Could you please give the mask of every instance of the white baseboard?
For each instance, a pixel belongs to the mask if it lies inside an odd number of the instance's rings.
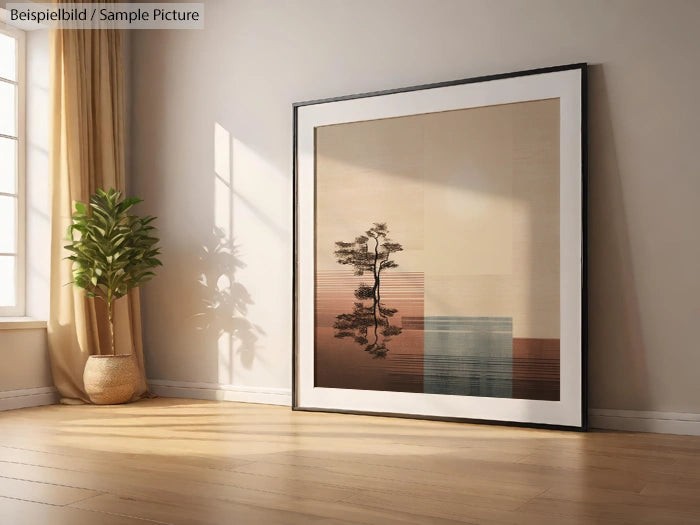
[[[8,391],[0,391],[0,411],[32,407],[55,404],[59,403],[60,397],[57,391],[54,387],[40,387],[38,388],[32,388]]]
[[[700,435],[700,414],[667,412],[620,410],[598,409],[589,409],[589,424],[590,428],[643,432],[689,435]]]
[[[163,397],[178,397],[194,399],[216,400],[291,406],[291,390],[287,389],[268,388],[262,387],[258,388],[228,385],[221,385],[214,383],[204,383],[156,380],[148,379],[148,383],[152,392]]]
[[[700,414],[667,412],[598,409],[589,409],[589,426],[594,429],[599,429],[689,435],[700,435]],[[291,406],[291,391],[287,389],[259,388],[216,384],[159,380],[147,380],[152,392],[163,397],[178,397],[194,399],[217,400]]]

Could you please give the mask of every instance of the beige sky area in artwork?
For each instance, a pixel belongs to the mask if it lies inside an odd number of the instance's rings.
[[[513,316],[514,337],[559,338],[559,99],[543,100],[320,127],[316,131],[316,262],[318,271],[349,269],[338,265],[333,254],[336,240],[350,241],[377,222],[387,222],[392,240],[401,243],[405,250],[394,255],[399,268],[390,271],[425,272],[425,315],[486,316]]]

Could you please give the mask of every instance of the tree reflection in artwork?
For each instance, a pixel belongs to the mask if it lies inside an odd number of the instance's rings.
[[[375,358],[385,358],[389,349],[387,345],[392,337],[401,333],[401,328],[390,324],[390,319],[397,313],[396,309],[388,308],[381,300],[381,280],[383,271],[398,267],[397,263],[390,258],[392,254],[403,250],[402,246],[388,238],[389,231],[386,223],[374,223],[373,227],[350,242],[339,241],[335,243],[337,248],[334,253],[339,264],[353,266],[355,275],[362,276],[370,273],[374,279],[372,285],[362,283],[354,292],[356,300],[352,312],[338,315],[334,324],[336,338],[352,337],[355,342],[360,345]]]

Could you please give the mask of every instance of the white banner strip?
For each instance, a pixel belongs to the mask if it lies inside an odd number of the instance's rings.
[[[112,3],[74,3],[66,4],[44,3],[7,3],[6,23],[21,29],[29,30],[41,27],[56,29],[204,29],[204,3]]]

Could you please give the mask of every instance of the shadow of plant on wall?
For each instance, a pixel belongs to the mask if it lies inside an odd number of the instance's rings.
[[[211,236],[202,247],[198,258],[202,269],[198,283],[203,311],[195,314],[196,328],[201,331],[208,332],[220,341],[227,336],[229,344],[229,360],[232,356],[234,347],[244,367],[250,368],[255,358],[256,344],[260,335],[265,335],[261,327],[252,323],[247,318],[248,308],[255,303],[245,286],[235,279],[237,271],[246,267],[238,255],[239,247],[234,243],[233,239],[229,239],[221,228],[215,227]]]

